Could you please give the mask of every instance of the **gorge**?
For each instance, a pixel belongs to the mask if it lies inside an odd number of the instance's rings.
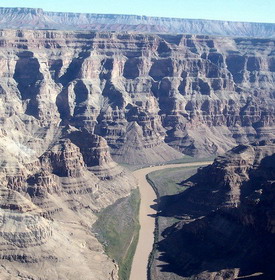
[[[273,164],[275,121],[275,53],[274,24],[232,24],[224,31],[222,22],[209,22],[211,34],[195,34],[206,32],[199,27],[205,24],[198,21],[195,25],[181,20],[171,32],[171,20],[154,18],[157,23],[154,30],[145,25],[145,33],[140,24],[124,29],[128,17],[92,16],[110,21],[118,30],[95,24],[92,32],[89,24],[80,31],[68,29],[79,18],[91,19],[80,14],[73,15],[43,12],[39,9],[13,9],[1,8],[0,16],[0,97],[0,278],[4,280],[13,279],[54,279],[119,280],[118,262],[106,254],[106,244],[102,245],[92,227],[104,209],[129,196],[138,184],[130,169],[180,160],[186,155],[198,158],[227,154],[217,158],[211,166],[201,170],[184,183],[191,188],[171,202],[172,208],[188,201],[208,210],[195,221],[183,220],[184,212],[173,213],[182,219],[170,228],[158,248],[179,277],[192,277],[199,274],[198,279],[234,279],[240,270],[237,266],[228,271],[214,270],[209,274],[203,274],[209,267],[189,247],[186,255],[179,252],[185,244],[180,238],[194,232],[194,242],[212,231],[216,234],[216,220],[236,225],[234,221],[260,229],[272,241],[273,227],[272,189],[274,179]],[[259,269],[269,277],[273,272],[269,266],[260,265]],[[161,280],[164,274],[153,266],[151,275]],[[253,204],[264,216],[264,222],[249,206]],[[189,257],[198,266],[195,270],[188,262]],[[71,25],[66,21],[61,27],[60,19],[72,20]],[[207,186],[215,188],[205,189],[202,183],[207,178]],[[245,273],[255,273],[244,266]],[[45,20],[50,20],[54,26],[45,24]],[[26,29],[35,24],[36,30]],[[196,29],[183,29],[187,25]],[[194,34],[177,34],[189,31]],[[147,22],[154,19],[141,18]],[[175,249],[174,242],[181,245]],[[174,260],[174,253],[180,257]],[[241,188],[248,192],[243,195]],[[131,239],[126,247],[131,247]],[[213,226],[208,229],[205,224]],[[241,238],[249,236],[240,234]]]

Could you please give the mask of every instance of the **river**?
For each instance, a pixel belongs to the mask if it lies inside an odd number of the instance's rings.
[[[154,216],[156,213],[156,211],[150,207],[155,204],[157,198],[155,193],[151,186],[146,179],[146,175],[152,172],[168,168],[189,167],[200,166],[207,165],[213,163],[210,161],[208,162],[196,162],[192,163],[172,164],[159,166],[155,166],[141,169],[134,171],[134,175],[138,181],[141,198],[139,217],[140,227],[139,238],[131,269],[130,280],[147,280],[147,267],[149,254],[151,253],[153,247],[154,239],[155,220]]]

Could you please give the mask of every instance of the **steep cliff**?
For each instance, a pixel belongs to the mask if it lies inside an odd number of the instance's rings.
[[[0,28],[29,29],[47,29],[70,30],[85,30],[108,31],[114,31],[119,32],[126,31],[160,33],[178,33],[211,35],[234,36],[275,38],[275,24],[269,23],[260,23],[238,22],[213,20],[191,19],[172,18],[160,17],[153,17],[133,15],[101,14],[75,13],[53,12],[48,12],[41,9],[25,8],[0,8]]]
[[[112,160],[106,141],[101,137],[79,127],[70,126],[66,120],[67,112],[74,109],[67,107],[66,98],[77,100],[80,104],[81,96],[77,96],[71,91],[72,97],[64,96],[63,85],[54,81],[57,62],[53,58],[60,58],[60,51],[52,55],[45,47],[45,37],[42,41],[38,38],[43,32],[34,34],[27,32],[34,39],[33,44],[27,40],[25,47],[12,38],[20,33],[5,31],[3,35],[5,42],[1,49],[1,61],[0,116],[1,127],[0,132],[0,147],[1,151],[0,168],[0,239],[1,279],[77,279],[118,279],[118,267],[105,253],[102,246],[90,229],[97,218],[96,213],[120,198],[128,196],[136,184],[132,176]],[[5,45],[9,39],[5,36],[11,36],[11,45]],[[74,55],[73,49],[68,49],[68,55]],[[75,87],[84,85],[80,80]],[[34,47],[33,52],[26,49]],[[75,103],[70,101],[71,107]]]
[[[158,214],[164,216],[176,216],[180,221],[163,231],[163,239],[158,243],[159,259],[162,267],[160,271],[153,268],[157,274],[157,279],[167,279],[167,273],[172,272],[179,276],[174,279],[194,278],[199,279],[264,279],[268,280],[274,278],[274,263],[275,259],[274,250],[274,231],[275,167],[275,141],[267,142],[262,142],[251,145],[241,145],[234,148],[223,156],[218,157],[212,165],[199,170],[197,174],[181,184],[189,187],[186,191],[173,197],[167,198],[171,203]],[[166,276],[162,275],[161,271],[166,272]]]
[[[188,35],[150,35],[119,33],[72,32],[50,31],[1,31],[1,69],[2,73],[0,102],[3,126],[20,127],[16,133],[10,133],[12,138],[27,147],[25,153],[42,153],[59,133],[57,127],[68,125],[104,137],[111,150],[111,155],[118,161],[133,163],[151,163],[174,159],[181,156],[181,152],[191,155],[219,154],[239,143],[246,143],[267,138],[274,134],[274,94],[275,66],[274,39],[241,39]]]
[[[179,158],[183,154],[200,155],[221,153],[237,143],[245,143],[260,139],[270,138],[274,133],[274,72],[275,66],[274,39],[241,39],[188,35],[155,35],[103,32],[0,30],[0,37],[0,148],[2,156],[0,160],[0,197],[1,277],[18,277],[30,279],[45,279],[50,278],[117,279],[117,267],[103,252],[102,247],[91,232],[90,227],[96,219],[95,213],[120,198],[128,195],[135,184],[132,177],[113,160],[137,164],[150,164]]]

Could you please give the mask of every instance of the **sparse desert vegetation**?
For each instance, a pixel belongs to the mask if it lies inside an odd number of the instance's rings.
[[[120,199],[114,204],[106,208],[98,214],[98,220],[93,226],[93,230],[96,234],[98,239],[103,245],[108,256],[115,260],[119,267],[119,274],[120,280],[128,280],[133,257],[138,239],[139,223],[138,216],[140,197],[138,189],[132,191],[130,196],[125,198]]]

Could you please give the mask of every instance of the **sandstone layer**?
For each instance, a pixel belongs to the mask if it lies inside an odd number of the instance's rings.
[[[240,145],[234,148],[223,156],[216,158],[213,164],[201,169],[189,179],[180,184],[189,188],[180,194],[173,196],[160,198],[167,201],[165,209],[160,209],[159,215],[167,217],[176,217],[179,221],[163,232],[162,240],[158,244],[158,250],[156,266],[151,269],[155,279],[221,279],[261,279],[270,280],[274,278],[274,265],[275,257],[274,253],[275,227],[274,205],[275,194],[274,190],[275,176],[275,140],[268,142],[261,142],[250,145]],[[161,269],[156,268],[161,261]]]
[[[2,154],[0,173],[1,178],[0,197],[0,254],[1,264],[0,279],[75,279],[79,277],[83,279],[95,280],[118,279],[118,266],[106,256],[102,247],[92,232],[91,227],[96,220],[96,213],[101,209],[113,203],[119,198],[129,195],[131,189],[135,187],[135,182],[129,174],[115,163],[111,159],[106,141],[97,136],[84,133],[88,143],[85,147],[78,143],[74,144],[74,133],[80,134],[80,138],[84,136],[78,131],[64,128],[63,132],[57,133],[51,136],[61,136],[58,140],[53,140],[50,145],[45,144],[46,151],[39,155],[39,150],[35,152],[29,148],[27,155],[20,146],[9,137],[8,142]],[[23,153],[22,157],[15,153],[14,145]],[[92,139],[92,147],[89,146],[89,139]],[[4,140],[9,136],[3,136],[0,140]],[[95,136],[99,141],[94,141]],[[41,142],[45,139],[40,138]]]
[[[76,127],[67,122],[65,115],[74,108],[67,108],[66,98],[72,98],[81,103],[81,96],[75,94],[73,90],[69,94],[61,83],[54,80],[56,61],[49,61],[61,55],[60,50],[52,56],[43,43],[43,47],[39,46],[40,39],[36,38],[33,52],[20,45],[2,45],[0,62],[2,67],[0,87],[0,120],[1,124],[0,135],[0,239],[1,279],[84,279],[95,280],[118,279],[118,265],[106,255],[102,246],[92,232],[91,227],[97,218],[96,213],[120,198],[128,196],[136,184],[133,176],[112,160],[106,140],[81,126]],[[76,88],[80,86],[81,95],[85,86],[82,81],[76,81]],[[5,30],[2,37],[7,42],[7,36],[16,35]],[[32,38],[37,36],[31,32],[27,32]],[[64,78],[63,83],[68,83]]]

